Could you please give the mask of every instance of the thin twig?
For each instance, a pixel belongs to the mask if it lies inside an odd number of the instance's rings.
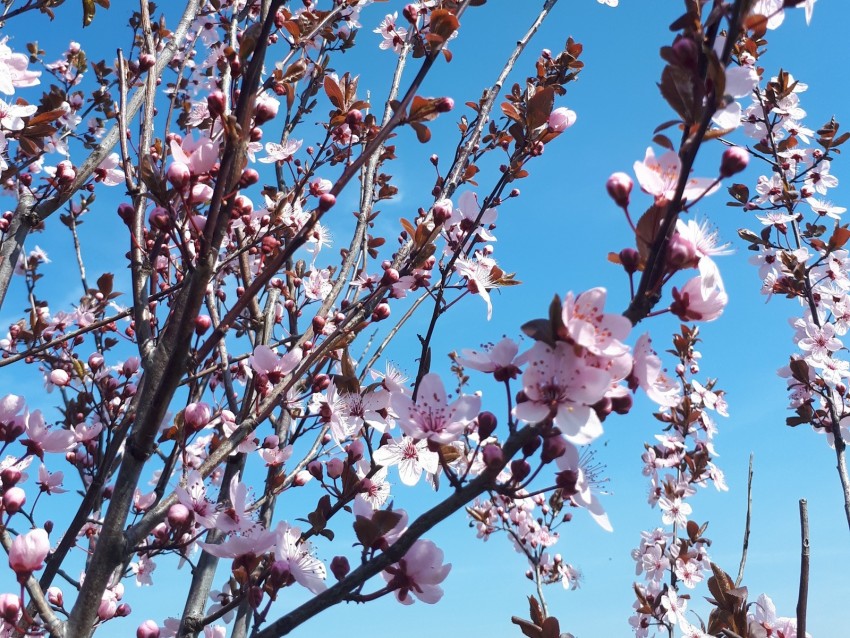
[[[809,580],[810,547],[807,503],[807,499],[799,499],[799,505],[801,528],[801,561],[800,576],[798,600],[796,609],[797,621],[797,635],[805,638],[806,634],[807,604]]]
[[[747,506],[743,541],[742,554],[737,577],[735,583],[735,588],[739,587],[742,581],[747,557],[751,524],[752,496],[753,466],[753,453],[751,453],[749,461],[747,500]]]

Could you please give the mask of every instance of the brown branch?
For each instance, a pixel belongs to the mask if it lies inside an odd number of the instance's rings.
[[[742,581],[747,557],[751,524],[752,498],[753,464],[753,453],[750,453],[749,464],[747,490],[747,506],[743,541],[742,554],[737,577],[735,583],[735,588],[739,587]]]

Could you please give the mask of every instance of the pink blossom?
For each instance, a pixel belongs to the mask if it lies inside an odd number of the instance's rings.
[[[610,384],[611,376],[604,371],[590,366],[575,354],[575,349],[563,342],[558,342],[554,349],[542,342],[538,342],[522,357],[529,365],[522,377],[523,390],[526,400],[516,405],[515,414],[520,420],[532,423],[538,423],[551,416],[554,424],[562,430],[569,441],[575,444],[587,444],[602,434],[602,428],[597,414],[590,406],[601,400]]]
[[[449,443],[459,438],[467,426],[480,411],[481,401],[480,397],[472,395],[462,395],[450,404],[442,381],[437,374],[429,373],[423,377],[420,384],[418,397],[415,403],[410,397],[399,394],[392,394],[391,406],[399,416],[398,422],[405,434],[417,439],[427,439],[439,443]]]
[[[275,556],[278,561],[282,561],[295,581],[313,593],[318,594],[326,589],[325,580],[327,576],[326,569],[323,563],[312,555],[312,546],[308,541],[301,542],[301,530],[297,527],[292,527],[284,522],[280,522],[275,531]]]
[[[632,377],[636,386],[642,388],[650,399],[661,406],[672,407],[677,405],[680,401],[680,394],[678,386],[663,372],[661,360],[652,348],[649,333],[644,333],[635,344],[634,351]]]
[[[557,458],[556,462],[561,473],[558,483],[560,485],[566,478],[570,484],[570,489],[562,487],[565,497],[570,499],[575,504],[586,509],[597,523],[605,530],[611,532],[613,528],[597,496],[592,492],[591,488],[593,481],[592,477],[588,475],[586,465],[582,462],[577,448],[568,441],[563,441],[566,445],[564,454]]]
[[[400,51],[407,32],[406,28],[396,26],[396,22],[398,15],[398,11],[391,14],[387,14],[380,24],[373,32],[381,35],[383,39],[379,46],[383,50],[393,49],[396,53]]]
[[[276,539],[275,533],[264,530],[261,526],[256,525],[241,535],[232,535],[225,541],[219,544],[212,544],[204,542],[198,542],[199,546],[209,553],[220,558],[236,558],[249,554],[260,555],[270,550],[275,545]]]
[[[26,55],[19,53],[13,53],[7,44],[8,36],[0,40],[0,92],[10,95],[14,94],[16,87],[29,87],[38,85],[41,72],[27,70],[29,59]]]
[[[388,568],[382,574],[389,587],[394,588],[398,601],[404,604],[413,604],[412,594],[424,603],[433,604],[439,601],[443,595],[443,590],[439,585],[447,576],[451,568],[451,564],[443,564],[444,554],[432,541],[419,539],[413,544],[403,559]]]
[[[492,373],[497,381],[501,382],[516,378],[520,371],[519,367],[515,364],[519,347],[517,343],[511,339],[506,337],[494,345],[486,345],[483,351],[468,349],[462,350],[458,360],[463,366],[487,373]]]
[[[575,296],[572,292],[567,293],[562,308],[562,320],[567,330],[567,335],[579,346],[598,356],[617,357],[627,353],[629,348],[619,340],[628,337],[631,327],[631,322],[620,314],[603,313],[607,294],[605,288],[597,287]]]
[[[18,576],[19,580],[28,578],[33,572],[41,569],[44,561],[50,550],[50,543],[48,535],[44,529],[36,528],[25,534],[19,535],[13,540],[8,554],[9,564]]]
[[[391,439],[373,453],[373,461],[379,465],[386,467],[398,465],[400,478],[405,485],[411,486],[417,484],[423,470],[432,474],[436,474],[439,468],[439,458],[437,453],[429,450],[427,441],[416,441],[408,436],[403,436],[399,441]]]
[[[171,140],[170,147],[174,161],[181,163],[188,167],[192,175],[198,176],[208,172],[218,162],[219,142],[211,139],[203,133],[196,141],[193,137],[186,136],[180,144],[175,138]]]
[[[728,302],[728,297],[725,291],[720,287],[711,288],[706,294],[700,275],[691,279],[679,290],[674,287],[672,292],[674,300],[670,307],[671,312],[683,321],[713,321],[721,315]]]
[[[41,491],[50,494],[58,494],[68,492],[61,487],[64,476],[63,472],[59,471],[51,474],[42,463],[38,472],[38,479],[37,483],[40,487]]]
[[[302,352],[300,348],[296,348],[281,357],[276,354],[274,350],[265,345],[260,345],[255,348],[251,357],[249,357],[249,362],[254,371],[268,379],[270,383],[275,384],[279,383],[286,375],[294,369],[301,360],[302,356]]]
[[[265,163],[282,162],[289,161],[300,148],[303,142],[302,140],[287,140],[283,145],[272,142],[265,143],[265,149],[267,156],[259,159],[260,162]]]
[[[644,162],[634,162],[634,171],[642,190],[647,193],[655,196],[656,200],[671,200],[675,194],[681,171],[681,162],[677,154],[672,151],[665,152],[661,157],[656,159],[653,149],[649,147],[646,152]],[[719,184],[708,178],[690,178],[686,183],[683,193],[683,198],[693,201],[701,196],[712,194],[719,188]]]

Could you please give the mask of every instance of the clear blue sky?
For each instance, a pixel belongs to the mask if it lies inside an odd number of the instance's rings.
[[[616,10],[585,0],[560,3],[526,54],[514,79],[523,79],[541,48],[558,49],[570,34],[584,46],[585,69],[561,103],[578,112],[577,124],[553,143],[520,186],[523,196],[500,209],[497,251],[503,269],[516,272],[523,285],[494,294],[494,319],[487,324],[481,300],[469,299],[450,315],[434,348],[435,366],[446,366],[445,352],[516,334],[524,321],[543,314],[552,294],[606,285],[612,311],[627,306],[628,286],[620,270],[606,261],[606,254],[630,245],[630,230],[603,190],[606,177],[615,170],[631,171],[632,162],[642,159],[656,125],[673,117],[655,87],[662,65],[657,51],[673,37],[666,26],[681,12],[681,3],[623,0]],[[721,420],[716,445],[731,491],[719,494],[710,488],[692,500],[695,520],[710,521],[712,559],[732,574],[737,571],[745,509],[747,460],[755,450],[753,526],[745,581],[754,599],[761,591],[772,595],[781,615],[794,615],[799,562],[797,498],[809,499],[812,552],[809,629],[816,636],[837,636],[849,590],[843,566],[850,565],[850,552],[833,452],[807,428],[787,429],[785,384],[774,372],[786,362],[793,345],[786,318],[796,311],[795,304],[778,298],[766,305],[758,292],[760,281],[735,233],[738,227],[758,225],[738,208],[727,208],[723,190],[699,204],[699,217],[708,217],[738,252],[718,260],[731,300],[722,319],[703,327],[703,375],[719,378],[718,386],[728,391],[730,419]],[[581,589],[573,593],[556,586],[545,591],[551,612],[560,618],[562,629],[582,638],[629,635],[634,566],[628,552],[639,543],[640,531],[660,525],[660,513],[645,506],[647,482],[640,472],[643,443],[658,431],[648,402],[640,399],[629,416],[608,419],[600,449],[613,495],[603,499],[616,532],[607,535],[579,510],[556,549],[585,573]],[[525,599],[534,589],[524,578],[525,564],[504,539],[496,537],[483,545],[460,516],[429,534],[455,566],[444,585],[447,594],[439,605],[402,607],[391,600],[330,611],[295,632],[294,636],[329,635],[347,626],[354,636],[431,638],[436,630],[458,635],[519,636],[508,617],[527,613]],[[789,12],[784,27],[769,34],[769,53],[761,60],[770,76],[783,67],[811,87],[801,98],[813,130],[834,115],[847,120],[848,40],[843,34],[850,8],[836,0],[820,0],[808,29],[801,10]],[[542,2],[493,0],[465,15],[451,65],[440,63],[421,92],[425,95],[451,94],[462,113],[464,101],[476,100],[497,74],[503,60]],[[430,145],[420,147],[406,130],[398,138],[400,160],[393,167],[402,197],[383,207],[382,223],[394,242],[390,224],[428,204],[433,177],[426,159],[433,152],[449,157],[456,134],[452,117],[441,117]],[[22,20],[9,26],[16,51],[36,35],[49,60],[58,56],[70,33],[87,47],[95,37],[108,60],[127,40],[112,41],[112,29],[121,24],[119,3],[83,34],[77,29],[79,9],[66,2],[53,25]],[[349,69],[362,74],[361,91],[369,87],[375,104],[385,92],[394,56],[377,48],[380,37],[369,32],[394,4],[375,4],[363,12],[359,47],[332,64],[340,73]],[[90,214],[83,229],[91,274],[111,268],[124,278],[123,244],[106,239],[110,223]],[[138,597],[128,583],[134,623],[181,612],[180,587],[164,583],[169,568],[161,561],[155,594]],[[69,269],[68,236],[60,232],[32,238],[52,254],[44,282],[58,291],[79,285]],[[0,370],[4,392],[23,393],[36,405],[40,380],[21,386],[19,368]],[[657,347],[665,347],[677,322],[652,319],[635,330],[634,337],[650,329]],[[702,149],[699,175],[714,175],[722,149],[718,143]],[[397,344],[391,356],[407,369],[416,328],[413,324]],[[5,326],[22,304],[21,287],[11,290],[1,317]],[[840,157],[831,169],[843,182],[850,174]],[[705,588],[696,590],[692,607],[706,617],[709,608],[699,603]],[[114,209],[105,193],[99,216],[110,217]],[[830,197],[841,205],[846,189],[842,184]],[[306,598],[298,588],[289,589],[294,604]],[[757,173],[751,171],[739,180],[754,185]],[[418,490],[423,508],[432,496]],[[482,190],[492,183],[482,172]],[[320,547],[320,556],[329,560],[332,554]],[[397,504],[407,496],[399,486]],[[79,294],[65,293],[68,304]],[[58,218],[47,223],[57,231]]]

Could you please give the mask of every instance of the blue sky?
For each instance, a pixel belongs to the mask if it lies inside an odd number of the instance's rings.
[[[531,176],[518,184],[523,196],[500,208],[496,255],[505,271],[516,272],[523,285],[494,294],[494,317],[488,324],[480,299],[466,299],[445,321],[434,348],[435,369],[448,369],[447,352],[518,334],[521,323],[544,313],[551,296],[602,285],[609,289],[609,310],[624,309],[628,301],[627,278],[605,258],[633,241],[620,212],[604,193],[605,178],[616,170],[631,172],[632,162],[642,159],[655,126],[673,117],[655,87],[662,65],[657,51],[673,37],[666,26],[681,12],[681,3],[625,1],[616,10],[583,0],[559,3],[522,60],[513,80],[522,80],[542,47],[557,50],[570,35],[583,44],[585,69],[560,103],[578,112],[577,124],[548,147],[542,159],[530,166]],[[708,521],[713,560],[730,573],[737,572],[746,503],[746,475],[749,453],[755,451],[753,526],[745,581],[753,595],[770,593],[782,615],[794,615],[799,562],[798,498],[809,499],[812,555],[808,629],[816,636],[834,636],[848,592],[845,572],[835,566],[850,564],[850,552],[833,452],[807,428],[786,428],[786,386],[775,370],[786,363],[793,346],[786,319],[798,311],[794,302],[777,299],[766,305],[758,292],[760,281],[735,230],[759,224],[737,208],[728,208],[723,190],[700,203],[697,216],[709,219],[737,251],[718,260],[731,301],[722,318],[702,327],[703,375],[718,378],[718,386],[728,391],[730,418],[721,420],[716,445],[731,491],[718,494],[710,487],[692,500],[695,520]],[[639,543],[640,531],[660,525],[660,514],[645,505],[647,482],[640,472],[643,446],[658,430],[648,402],[640,399],[629,416],[609,419],[598,447],[613,494],[603,500],[616,532],[607,535],[579,510],[556,548],[585,574],[581,589],[570,593],[555,585],[545,591],[551,612],[560,618],[562,629],[582,638],[627,634],[635,568],[628,552]],[[330,634],[347,625],[357,635],[431,638],[437,629],[459,635],[519,636],[508,617],[527,613],[525,599],[534,589],[524,577],[525,562],[501,537],[482,544],[460,516],[427,535],[443,548],[454,567],[444,586],[447,596],[436,606],[402,607],[391,600],[329,611],[294,632],[295,636]],[[428,204],[433,177],[426,159],[433,152],[449,157],[457,134],[453,124],[465,101],[475,100],[497,74],[506,55],[542,3],[492,0],[464,16],[451,65],[441,63],[420,92],[425,95],[451,95],[459,107],[436,123],[432,143],[420,146],[406,130],[397,137],[399,159],[392,167],[402,197],[384,205],[381,220],[394,242],[396,222]],[[790,11],[782,28],[769,34],[769,53],[761,59],[769,76],[782,67],[811,87],[801,97],[809,128],[817,128],[831,117],[846,118],[849,43],[841,30],[850,16],[846,3],[820,0],[809,28],[801,11]],[[7,30],[17,51],[35,32],[50,61],[58,56],[70,33],[87,47],[95,38],[108,60],[127,38],[113,42],[111,30],[121,23],[118,2],[108,14],[100,12],[89,31],[77,31],[79,7],[61,6],[57,22],[12,21]],[[376,4],[363,12],[359,46],[331,66],[362,73],[361,91],[370,87],[375,105],[384,96],[394,57],[376,48],[381,38],[369,32],[390,5]],[[101,196],[103,207],[81,228],[92,274],[111,268],[124,278],[124,244],[111,239],[115,191]],[[44,284],[70,304],[79,296],[66,233],[54,232],[31,239],[47,249],[55,263],[46,267]],[[154,603],[131,596],[133,627],[144,618],[178,614],[180,586],[163,584],[169,568],[163,560]],[[415,321],[402,334],[389,356],[413,373],[410,353],[417,343]],[[636,327],[633,338],[650,329],[657,347],[665,348],[678,322],[659,318]],[[18,368],[0,369],[0,384],[37,402],[38,378],[22,388]],[[717,142],[703,147],[696,173],[714,176],[722,149]],[[22,287],[11,290],[2,314],[3,324],[22,306]],[[704,588],[696,590],[692,607],[707,617]],[[832,170],[843,182],[850,174],[839,156]],[[418,489],[415,504],[424,508],[434,497]],[[752,170],[738,180],[753,186],[758,173]],[[356,191],[349,189],[340,203],[352,207]],[[306,599],[297,588],[289,589],[293,604]],[[846,191],[843,185],[830,195],[840,205]],[[504,408],[495,397],[487,407],[495,412]],[[481,171],[482,192],[493,182]],[[47,225],[56,232],[59,219],[50,219]],[[400,488],[396,504],[406,504]]]

